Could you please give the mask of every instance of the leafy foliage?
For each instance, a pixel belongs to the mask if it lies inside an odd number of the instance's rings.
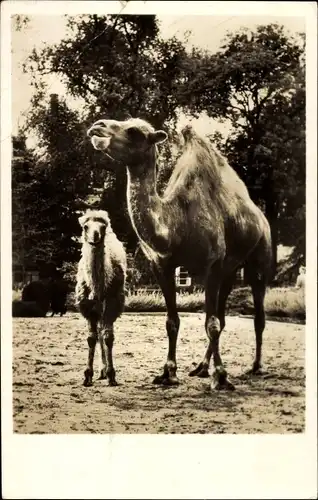
[[[104,174],[108,167],[106,158],[93,151],[85,136],[88,125],[98,118],[109,117],[122,120],[130,116],[139,116],[149,121],[156,127],[162,127],[163,123],[172,129],[176,120],[178,103],[177,89],[182,77],[185,48],[177,39],[162,40],[159,36],[159,28],[155,16],[86,16],[68,17],[68,36],[57,45],[48,46],[40,51],[33,50],[24,69],[32,74],[35,91],[33,99],[33,109],[28,121],[28,129],[36,130],[41,139],[40,144],[47,153],[44,160],[52,182],[60,185],[64,182],[80,202],[88,194],[90,205],[99,206],[109,211],[113,227],[119,238],[126,242],[128,250],[133,251],[138,243],[130,222],[126,204],[126,174],[115,175],[110,171]],[[53,118],[44,103],[47,90],[43,77],[52,73],[61,76],[69,94],[83,104],[81,114],[68,111],[65,103],[58,102],[58,118]],[[104,171],[103,183],[98,177],[98,172]],[[74,203],[71,203],[70,210],[74,210]],[[72,223],[68,231],[75,229]]]
[[[46,47],[39,52],[34,49],[26,67],[34,76],[33,82],[36,88],[43,88],[43,82],[37,76],[52,73],[62,76],[70,95],[83,100],[87,118],[92,121],[98,113],[118,119],[123,119],[130,115],[141,117],[149,121],[156,127],[160,127],[164,122],[176,119],[177,98],[175,90],[182,76],[182,63],[185,53],[184,45],[176,39],[162,40],[159,36],[159,30],[156,18],[152,15],[140,16],[105,16],[89,15],[68,18],[68,36],[57,45]]]
[[[213,55],[193,52],[188,63],[194,67],[190,72],[183,93],[185,104],[189,110],[205,110],[209,116],[231,121],[232,131],[225,142],[219,135],[213,137],[228,158],[230,163],[244,180],[254,201],[262,207],[271,225],[274,253],[276,257],[278,242],[295,245],[304,252],[305,229],[303,221],[305,197],[305,95],[304,40],[302,36],[297,39],[286,35],[282,27],[275,24],[260,26],[254,32],[242,30],[235,34],[229,34],[221,50]]]
[[[227,140],[216,131],[211,138],[227,156],[230,163],[245,181],[255,202],[263,208],[271,224],[275,250],[278,242],[295,246],[297,257],[305,254],[305,74],[303,37],[297,39],[285,34],[283,28],[277,25],[259,26],[254,32],[243,30],[227,36],[220,51],[213,54],[196,49],[186,52],[184,43],[174,38],[164,40],[160,38],[158,20],[153,16],[107,16],[85,15],[68,18],[68,33],[61,43],[32,51],[24,70],[30,73],[35,91],[25,133],[35,132],[40,141],[37,151],[23,153],[23,162],[15,162],[13,172],[13,222],[15,238],[14,251],[25,254],[26,259],[50,255],[56,262],[77,261],[79,247],[75,238],[79,235],[78,214],[89,205],[108,209],[114,230],[130,252],[136,251],[137,239],[131,225],[126,206],[126,174],[114,175],[106,158],[92,148],[86,136],[87,127],[98,118],[124,119],[129,116],[137,116],[147,120],[157,128],[166,127],[170,141],[160,147],[161,154],[158,169],[158,188],[161,193],[182,147],[174,128],[181,109],[194,117],[204,111],[211,117],[230,122],[232,127]],[[77,111],[71,110],[63,99],[52,96],[49,105],[47,101],[49,89],[43,80],[47,74],[60,76],[65,85],[68,97],[72,97],[81,106]],[[143,276],[152,281],[151,272],[140,261]]]

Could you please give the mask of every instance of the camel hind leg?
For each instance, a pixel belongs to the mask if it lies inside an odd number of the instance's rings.
[[[233,390],[234,386],[229,380],[221,358],[219,346],[219,341],[221,333],[221,323],[218,317],[219,313],[219,297],[223,274],[223,263],[221,260],[215,262],[212,266],[207,277],[206,286],[206,320],[205,325],[206,331],[209,341],[214,367],[214,371],[211,378],[211,389],[220,390]],[[225,321],[223,318],[223,326]]]
[[[263,332],[265,328],[265,318],[264,301],[266,290],[266,281],[264,276],[260,273],[255,273],[250,279],[250,283],[252,290],[253,299],[254,305],[254,325],[256,345],[255,354],[255,358],[251,369],[246,373],[251,374],[261,374],[261,360],[262,354]]]
[[[102,366],[100,374],[100,379],[108,379],[108,386],[117,386],[116,373],[113,361],[113,347],[115,338],[114,333],[114,326],[116,321],[120,316],[123,311],[125,302],[124,283],[124,277],[119,275],[117,280],[112,283],[108,289],[103,306],[100,335],[99,333],[99,340],[101,351],[101,356]]]
[[[98,336],[97,327],[97,319],[88,319],[89,335],[87,339],[88,347],[88,359],[87,366],[84,372],[84,380],[83,385],[87,387],[92,385],[93,377],[93,367],[95,351]]]
[[[245,271],[248,283],[251,285],[254,305],[254,325],[256,345],[255,358],[251,369],[246,373],[251,374],[261,374],[261,360],[262,354],[263,332],[265,328],[265,317],[264,302],[267,284],[272,268],[271,250],[270,241],[262,239],[248,260],[245,267]]]
[[[116,373],[114,368],[113,359],[113,352],[114,336],[114,328],[113,324],[109,324],[104,326],[99,336],[99,339],[101,350],[102,367],[100,375],[100,379],[108,379],[109,386],[117,386],[118,384],[116,380]]]
[[[226,303],[229,295],[233,287],[235,279],[235,273],[233,273],[222,282],[220,289],[218,301],[218,316],[220,323],[220,335],[223,330],[225,326],[225,317]],[[209,340],[208,346],[202,361],[198,365],[198,366],[189,373],[189,376],[197,376],[203,378],[209,378],[209,370],[210,362],[213,350],[211,340]]]

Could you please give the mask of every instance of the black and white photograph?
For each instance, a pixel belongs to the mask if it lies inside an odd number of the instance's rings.
[[[2,395],[11,414],[5,417],[13,436],[50,435],[50,439],[88,435],[141,439],[146,436],[208,439],[218,435],[218,448],[230,436],[248,440],[252,436],[296,438],[312,442],[317,431],[310,426],[316,420],[316,310],[309,307],[317,298],[316,236],[316,142],[307,147],[316,130],[316,98],[309,102],[309,90],[317,89],[316,61],[311,52],[316,49],[317,5],[313,2],[222,2],[166,2],[12,2],[1,30],[9,44],[6,58],[2,55],[2,117],[9,108],[9,121],[1,133],[7,154],[1,160],[1,205],[2,342],[9,342],[5,364],[11,377],[2,376]],[[303,490],[296,481],[293,465],[264,496],[249,496],[247,485],[238,488],[231,498],[308,498],[316,496],[315,452],[311,448],[306,455],[300,447],[294,458],[308,457],[309,481]],[[106,470],[108,462],[79,448],[84,469],[94,480],[96,463]],[[170,462],[168,447],[157,473],[180,467]],[[211,485],[204,492],[204,498],[229,498],[213,491],[213,466],[211,462]],[[174,493],[170,484],[169,498],[195,498],[195,493]],[[121,489],[122,498],[145,498],[140,491],[133,494]],[[112,498],[107,490],[100,495],[82,498]],[[53,498],[51,491],[42,491],[42,498]],[[221,467],[210,444],[211,458]],[[271,454],[278,454],[285,450],[281,444]],[[4,328],[4,308],[9,317]]]

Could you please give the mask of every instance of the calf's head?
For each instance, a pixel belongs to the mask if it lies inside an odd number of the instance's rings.
[[[106,232],[111,230],[110,222],[108,214],[106,211],[98,210],[88,210],[84,215],[79,218],[79,222],[82,228],[82,235],[83,241],[93,246],[97,246],[103,244]]]

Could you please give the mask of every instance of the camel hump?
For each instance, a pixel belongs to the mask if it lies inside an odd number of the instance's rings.
[[[191,125],[186,125],[181,131],[181,133],[186,141],[191,139],[192,138],[197,136],[197,135],[195,131]]]

